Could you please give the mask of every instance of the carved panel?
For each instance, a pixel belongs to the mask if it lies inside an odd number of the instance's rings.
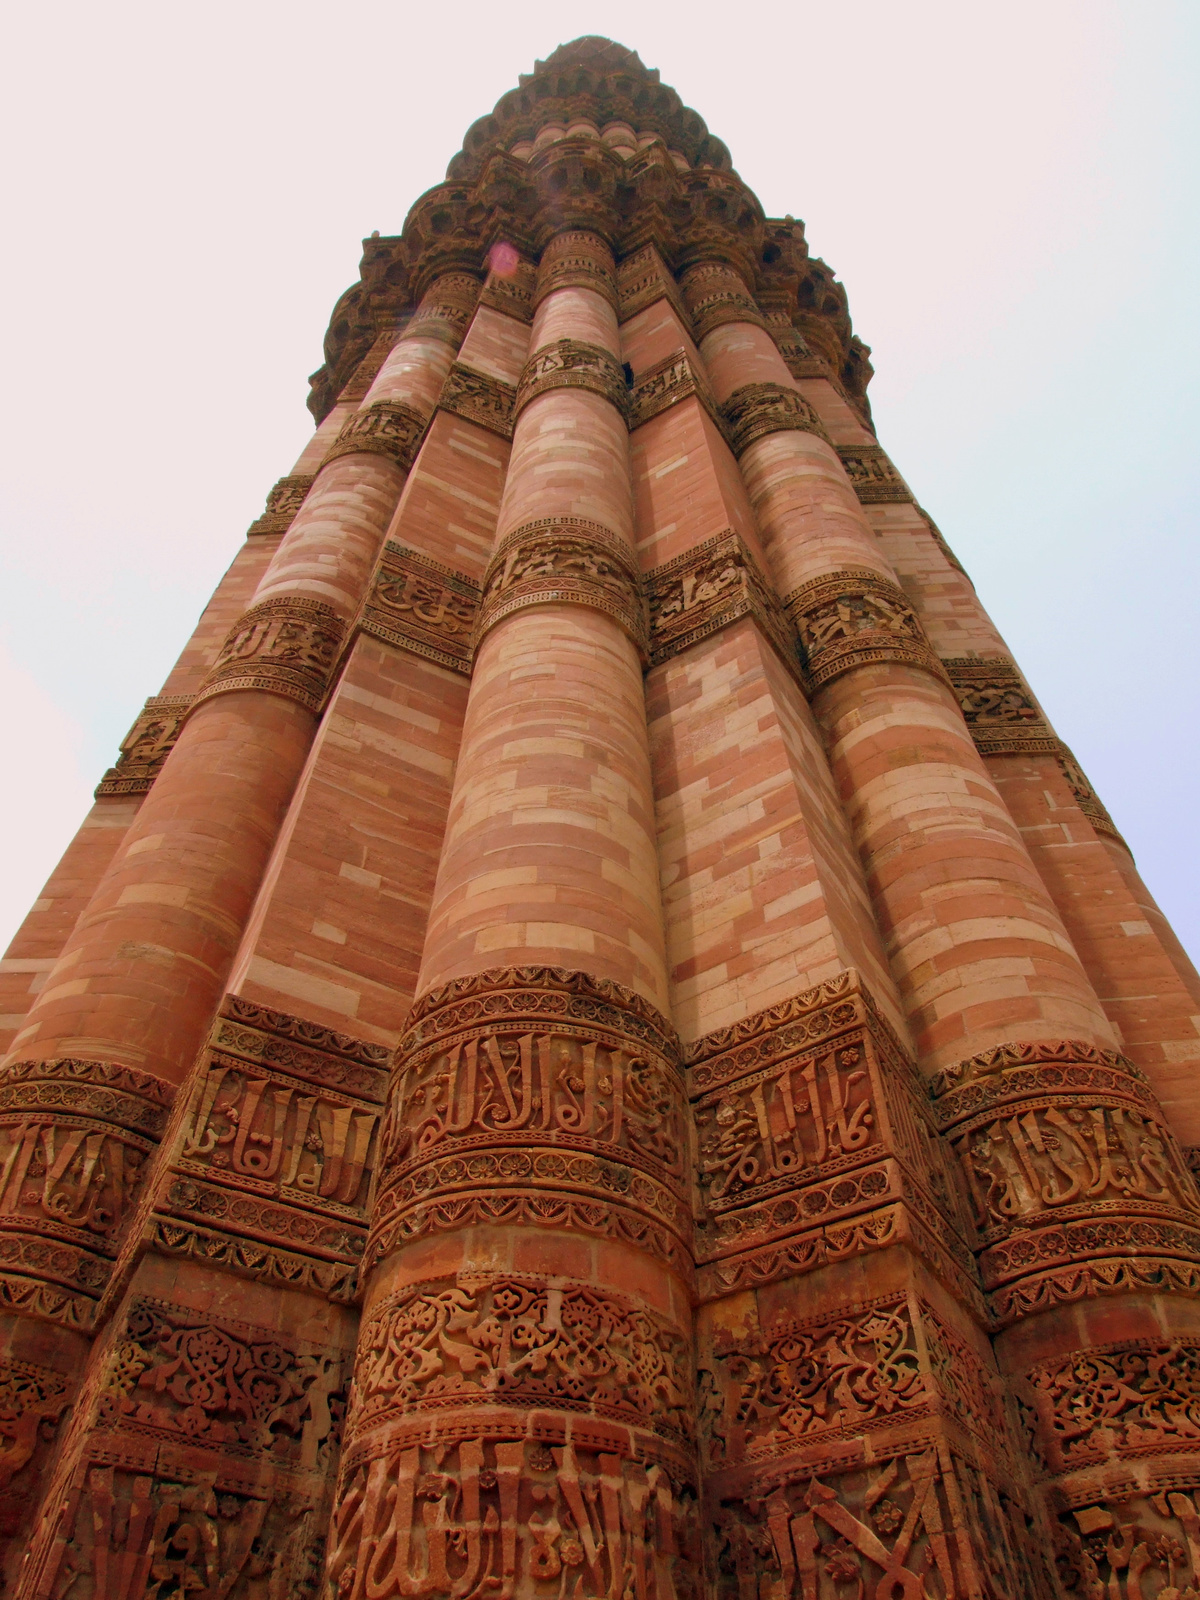
[[[913,1210],[944,1241],[932,1264],[958,1288],[974,1275],[960,1196],[946,1168],[926,1100],[913,1069],[853,973],[849,973],[698,1042],[689,1051],[698,1205],[697,1261],[722,1269],[705,1275],[705,1282],[726,1292],[738,1281],[764,1282],[768,1272],[787,1277],[840,1255],[848,1240],[831,1238],[830,1223],[851,1228],[857,1214],[870,1213],[871,1228],[855,1237],[857,1248],[879,1248],[897,1237],[896,1201]]]
[[[0,1358],[0,1540],[18,1534],[26,1525],[35,1500],[39,1479],[35,1454],[52,1443],[57,1425],[71,1398],[69,1380],[58,1372],[24,1361]]]
[[[1200,1478],[1193,1469],[1183,1474],[1169,1474],[1147,1485],[1128,1479],[1106,1491],[1101,1485],[1090,1485],[1085,1504],[1074,1494],[1075,1509],[1062,1513],[1057,1530],[1055,1558],[1061,1591],[1078,1600],[1150,1600],[1194,1600],[1200,1593],[1200,1516],[1197,1509]]]
[[[121,745],[118,760],[105,774],[95,792],[96,797],[147,793],[174,746],[193,701],[192,696],[160,696],[148,699]]]
[[[765,319],[737,272],[724,262],[716,261],[693,267],[684,274],[681,281],[684,299],[691,316],[695,340],[699,342],[715,328],[731,322],[749,323],[759,327],[766,327]]]
[[[794,378],[808,378],[819,377],[836,382],[825,360],[814,352],[793,324],[787,311],[764,311],[767,328]]]
[[[980,1268],[1000,1321],[1057,1302],[1122,1282],[1121,1257],[1180,1257],[1189,1269],[1200,1263],[1200,1193],[1146,1081],[1124,1058],[1077,1041],[1001,1046],[935,1077],[936,1116],[958,1158],[971,1198],[981,1246]],[[1109,1274],[1102,1263],[1118,1257]]]
[[[837,570],[800,586],[785,598],[785,607],[799,635],[802,663],[813,691],[840,674],[856,667],[890,661],[921,667],[945,681],[945,671],[927,639],[911,604],[898,586],[871,569],[853,568]]]
[[[1125,841],[1070,750],[1061,741],[1057,741],[1057,753],[1059,764],[1077,803],[1096,831],[1111,837],[1128,849]]]
[[[531,605],[558,603],[582,604],[604,612],[622,625],[645,658],[647,650],[646,614],[636,557],[625,542],[598,523],[576,517],[541,518],[517,528],[500,542],[485,573],[476,639],[503,617]]]
[[[769,583],[739,536],[731,528],[645,575],[644,586],[650,613],[650,658],[653,666],[673,657],[744,616],[751,615],[786,664],[796,670],[796,654],[789,627]]]
[[[382,399],[351,415],[343,425],[337,439],[326,455],[323,465],[344,456],[359,453],[378,454],[394,462],[405,472],[411,469],[428,425],[429,418],[403,402]]]
[[[873,445],[837,445],[837,452],[860,502],[864,504],[891,502],[911,502],[915,499],[887,455],[881,447]]]
[[[562,338],[540,348],[531,355],[522,372],[517,390],[514,417],[519,416],[526,405],[539,395],[560,388],[578,388],[594,393],[611,402],[624,418],[628,407],[628,389],[622,367],[608,351],[601,346],[567,338]]]
[[[558,234],[548,242],[540,260],[533,303],[535,310],[549,294],[566,287],[582,287],[599,294],[616,310],[618,302],[612,253],[599,235],[588,231],[570,231]]]
[[[270,534],[281,534],[287,530],[303,503],[315,480],[315,474],[296,474],[279,479],[267,495],[265,512],[247,529],[247,537]]]
[[[694,395],[704,407],[720,430],[725,433],[725,423],[706,380],[695,370],[686,352],[680,349],[650,368],[637,378],[632,391],[629,427],[633,430],[665,410]]]
[[[943,663],[956,694],[972,737],[981,755],[998,755],[1058,753],[1058,743],[1040,715],[1014,663],[1007,657],[982,658],[946,658]]]
[[[419,306],[405,330],[405,337],[437,338],[457,349],[465,336],[479,299],[481,290],[479,280],[470,274],[458,272],[443,272],[423,297]]]
[[[506,967],[448,985],[420,1002],[398,1050],[382,1149],[368,1260],[372,1263],[418,1231],[462,1227],[484,1207],[498,1205],[501,1215],[554,1227],[578,1218],[588,1231],[656,1246],[667,1234],[674,1264],[684,1260],[689,1238],[684,1125],[674,1034],[651,1006],[620,986],[561,969]]]
[[[366,633],[469,676],[471,670],[474,629],[477,621],[480,595],[479,587],[465,576],[391,540],[386,544],[358,625]]]
[[[172,1090],[162,1079],[117,1064],[67,1058],[42,1062],[21,1062],[0,1071],[0,1303],[76,1327],[88,1327],[95,1305],[110,1277],[121,1230],[144,1180],[146,1163],[162,1133]]]
[[[438,401],[439,409],[450,412],[479,425],[508,440],[512,438],[516,391],[513,386],[456,362],[451,369]]]
[[[532,323],[533,305],[534,270],[529,263],[517,259],[510,274],[492,269],[480,294],[479,305],[489,307],[526,324]]]
[[[623,260],[618,271],[619,319],[623,323],[660,299],[667,300],[685,328],[690,328],[690,319],[674,277],[652,245],[647,245]]]
[[[338,403],[360,403],[366,396],[396,342],[401,330],[397,325],[393,324],[379,332],[367,352],[359,362],[352,375],[338,396]]]
[[[172,1170],[156,1198],[155,1239],[165,1253],[197,1256],[267,1280],[299,1283],[340,1299],[353,1291],[353,1273],[365,1241],[368,1197],[386,1078],[381,1049],[230,997],[217,1021],[193,1095],[190,1118]]]
[[[243,614],[228,636],[197,697],[197,705],[219,693],[250,689],[274,693],[293,700],[315,712],[321,708],[347,629],[335,609],[324,602],[291,595],[258,603]]]
[[[753,443],[769,434],[784,431],[801,431],[814,434],[828,442],[826,432],[815,410],[796,390],[774,383],[752,383],[736,389],[723,404],[723,409],[733,450],[739,457]]]

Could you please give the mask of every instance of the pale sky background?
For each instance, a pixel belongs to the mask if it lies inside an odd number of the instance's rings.
[[[0,725],[6,769],[0,792],[0,948],[67,843],[143,699],[156,691],[273,481],[288,471],[312,426],[304,401],[334,300],[355,279],[364,235],[399,232],[409,205],[442,176],[467,127],[563,40],[601,32],[637,50],[708,122],[770,214],[803,217],[812,249],[837,271],[878,372],[870,390],[881,440],[963,561],[1031,682],[1133,847],[1140,869],[1195,957],[1200,955],[1200,851],[1195,824],[1200,670],[1195,436],[1200,404],[1197,301],[1200,6],[1196,0],[891,0],[756,0],[756,4],[399,3],[211,0],[204,5],[71,0],[9,9],[0,44],[4,244],[0,259],[5,377],[0,395]]]

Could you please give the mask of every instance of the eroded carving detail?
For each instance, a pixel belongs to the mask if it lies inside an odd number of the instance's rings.
[[[401,401],[379,400],[350,416],[343,425],[337,439],[326,455],[323,465],[344,456],[360,453],[377,454],[391,460],[405,472],[410,470],[428,426],[429,418]]]
[[[697,398],[724,435],[725,422],[707,383],[695,370],[685,351],[681,348],[637,377],[632,391],[629,424],[631,432],[662,412],[692,396]]]
[[[1119,1493],[1108,1495],[1091,1490],[1084,1505],[1077,1494],[1072,1496],[1076,1509],[1063,1514],[1057,1528],[1055,1559],[1059,1583],[1066,1594],[1085,1600],[1200,1600],[1200,1516],[1197,1512],[1197,1477],[1193,1470],[1181,1476],[1169,1475],[1146,1494],[1130,1480]]]
[[[734,391],[724,403],[722,409],[727,424],[732,449],[739,457],[754,442],[770,434],[782,431],[801,431],[814,434],[828,442],[824,427],[813,407],[794,389],[774,383],[753,383],[741,387]]]
[[[908,599],[897,585],[871,569],[841,569],[801,585],[785,598],[785,607],[799,634],[802,663],[813,691],[837,676],[856,667],[890,661],[921,667],[946,682],[944,668],[930,645]]]
[[[450,412],[483,427],[511,441],[516,391],[514,387],[486,374],[481,373],[459,363],[454,363],[438,400],[439,409]]]
[[[498,544],[484,578],[476,639],[509,613],[533,605],[553,603],[583,604],[612,616],[633,640],[644,658],[647,651],[646,613],[636,559],[626,543],[600,524],[578,517],[541,518],[515,529]]]
[[[744,616],[752,616],[785,663],[794,671],[796,659],[790,630],[764,574],[738,535],[731,528],[647,574],[643,580],[650,613],[650,660],[656,666]]]
[[[887,455],[880,446],[872,445],[837,445],[837,452],[860,502],[864,504],[891,502],[911,502],[915,499]]]
[[[604,347],[568,338],[562,338],[535,351],[523,369],[517,390],[514,418],[536,397],[553,389],[568,388],[582,389],[599,395],[613,404],[624,419],[628,408],[629,392],[621,365]]]
[[[192,696],[161,696],[149,698],[122,743],[117,763],[107,771],[95,791],[95,797],[148,793],[174,745],[193,701]]]
[[[983,659],[969,657],[944,659],[944,664],[976,746],[982,756],[995,755],[1057,753],[1058,743],[1043,720],[1013,662],[1005,657]]]
[[[345,635],[346,625],[332,606],[298,595],[263,601],[249,609],[230,632],[195,701],[197,705],[219,693],[251,689],[277,694],[296,701],[315,713],[321,708]]]
[[[479,586],[465,576],[391,540],[385,546],[359,625],[366,633],[469,676],[471,670],[474,630],[477,622],[480,596]]]
[[[281,534],[287,530],[303,503],[315,480],[315,474],[295,474],[280,479],[267,494],[265,512],[247,529],[247,537],[271,534]]]

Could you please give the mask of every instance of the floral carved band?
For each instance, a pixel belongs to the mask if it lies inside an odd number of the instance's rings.
[[[507,440],[512,437],[516,391],[513,386],[457,363],[451,369],[438,401],[438,407],[479,425]]]
[[[690,1210],[687,1193],[682,1085],[675,1037],[667,1021],[639,996],[616,984],[563,968],[501,968],[452,982],[417,1002],[396,1054],[367,1265],[421,1235],[487,1223],[568,1228],[620,1240],[690,1273]]]
[[[150,698],[122,743],[116,764],[106,772],[95,792],[97,798],[148,792],[176,741],[193,700],[192,696],[161,696]]]
[[[324,459],[323,466],[343,456],[363,453],[380,455],[394,462],[405,472],[410,469],[424,436],[429,418],[405,404],[397,401],[378,401],[350,416]]]
[[[1076,802],[1095,830],[1111,838],[1128,850],[1128,846],[1069,748],[1060,741],[1056,741],[1058,763]]]
[[[631,396],[629,426],[631,431],[673,406],[693,396],[697,398],[724,435],[725,423],[707,384],[695,371],[685,351],[680,349],[644,373],[636,380]]]
[[[975,1215],[980,1267],[996,1320],[1001,1326],[1068,1300],[1144,1286],[1146,1278],[1166,1291],[1185,1283],[1192,1293],[1200,1275],[1200,1193],[1148,1083],[1124,1057],[1070,1040],[1001,1046],[942,1071],[932,1082],[937,1123],[956,1155]]]
[[[861,445],[835,447],[860,502],[866,504],[893,502],[912,502],[914,498],[887,455],[880,446]]]
[[[485,574],[477,637],[513,611],[536,605],[567,603],[589,606],[611,616],[626,631],[645,659],[647,648],[645,608],[635,557],[627,545],[604,527],[581,517],[542,518],[516,529],[500,542]]]
[[[572,232],[556,236],[547,246],[539,266],[533,304],[535,310],[548,295],[563,288],[576,287],[586,288],[601,295],[615,311],[619,308],[612,256],[606,245],[596,235],[586,232]]]
[[[298,1286],[341,1302],[353,1296],[366,1232],[366,1209],[386,1080],[386,1049],[234,997],[227,997],[212,1031],[196,1085],[185,1135],[168,1179],[157,1196],[151,1231],[159,1252],[209,1259],[245,1276]]]
[[[519,416],[524,407],[537,396],[555,389],[570,388],[587,390],[609,401],[625,417],[628,406],[628,391],[622,367],[604,347],[564,337],[535,351],[525,366],[518,386],[514,416]]]
[[[982,755],[1058,754],[1059,744],[1041,717],[1014,663],[1008,657],[984,658],[945,658],[944,664],[975,744]]]
[[[391,540],[386,545],[358,626],[363,632],[469,676],[473,654],[473,636],[479,608],[480,588],[465,576]]]
[[[919,621],[902,589],[871,569],[840,569],[798,587],[783,602],[798,634],[802,664],[812,691],[852,668],[891,661],[921,667],[946,682],[944,668],[928,642]]]
[[[109,1062],[68,1058],[17,1063],[0,1071],[0,1293],[5,1304],[33,1316],[87,1330],[111,1276],[123,1226],[137,1198],[148,1161],[162,1133],[172,1096],[171,1086],[154,1076]]]
[[[739,456],[753,443],[769,434],[785,431],[809,432],[827,441],[827,436],[816,412],[797,391],[786,386],[770,383],[755,383],[743,386],[732,393],[722,407],[733,451]]]
[[[731,528],[647,574],[643,584],[649,607],[650,657],[653,666],[662,663],[743,617],[751,616],[794,674],[796,661],[790,630],[768,582],[738,535]]]
[[[262,602],[248,610],[230,633],[193,704],[198,705],[217,694],[239,690],[262,690],[292,699],[314,712],[321,708],[346,631],[344,622],[332,607],[322,602],[300,597],[283,597]]]
[[[926,1095],[907,1056],[855,973],[849,972],[696,1042],[689,1050],[689,1090],[696,1133],[699,1290],[702,1300],[806,1272],[833,1261],[904,1240],[969,1302],[983,1303],[973,1283],[974,1265]]]
[[[315,474],[296,474],[278,480],[268,494],[264,513],[247,529],[247,537],[283,533],[290,525],[305,499],[315,479]]]

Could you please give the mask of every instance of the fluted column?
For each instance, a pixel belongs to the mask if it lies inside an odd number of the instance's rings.
[[[609,251],[596,236],[574,233],[552,239],[542,259],[530,359],[524,373],[495,554],[485,579],[472,688],[416,1003],[398,1050],[372,1233],[363,1322],[328,1580],[349,1600],[429,1592],[534,1595],[547,1583],[569,1592],[669,1596],[692,1472],[687,1230],[677,1039],[660,1010],[666,990],[641,674],[644,630],[632,553],[632,496]],[[419,1518],[427,1530],[419,1549],[409,1534]]]

